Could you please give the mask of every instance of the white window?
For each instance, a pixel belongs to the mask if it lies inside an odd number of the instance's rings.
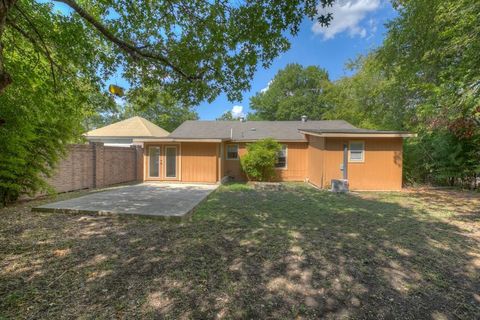
[[[275,166],[277,168],[286,168],[287,166],[287,147],[286,145],[282,145],[282,149],[278,152],[276,161]]]
[[[365,151],[364,150],[364,142],[362,141],[351,141],[349,144],[349,162],[364,162],[365,157],[364,156]]]
[[[226,152],[227,150],[226,159],[229,160],[237,160],[238,158],[238,145],[236,144],[230,144],[226,146]]]

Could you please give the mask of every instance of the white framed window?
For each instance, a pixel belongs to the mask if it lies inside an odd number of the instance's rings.
[[[280,168],[278,169],[286,168],[287,166],[287,147],[286,145],[282,145],[282,149],[278,152],[276,161],[275,166],[275,168]]]
[[[364,162],[365,160],[365,145],[364,141],[350,141],[349,144],[349,162]]]
[[[226,147],[226,159],[229,160],[238,160],[238,144],[227,144]]]

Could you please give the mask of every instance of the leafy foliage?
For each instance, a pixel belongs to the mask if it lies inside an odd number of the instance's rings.
[[[235,120],[231,111],[228,111],[224,113],[219,117],[215,119],[218,121],[230,121]]]
[[[197,120],[198,118],[196,111],[189,106],[180,102],[168,93],[163,91],[159,86],[152,87],[140,88],[128,91],[127,103],[121,118],[129,118],[135,116],[141,116],[170,132],[174,130],[182,123],[187,120]]]
[[[46,1],[24,0],[0,0],[0,199],[3,203],[14,199],[22,193],[31,193],[47,187],[41,178],[48,176],[64,150],[66,144],[76,141],[83,130],[81,122],[87,127],[106,121],[99,111],[108,111],[121,117],[112,100],[99,91],[107,79],[120,74],[130,82],[133,89],[125,114],[141,114],[170,131],[184,120],[197,118],[196,113],[187,107],[205,100],[212,100],[222,92],[226,92],[230,99],[238,99],[242,91],[249,88],[249,82],[258,64],[268,66],[275,57],[289,48],[288,36],[296,34],[305,15],[326,24],[331,19],[331,15],[317,16],[317,1],[278,3],[266,0],[233,4],[227,1],[112,1],[68,0]],[[320,4],[329,5],[333,0],[321,0]]]
[[[274,78],[265,91],[258,93],[250,99],[250,107],[255,113],[258,119],[267,120],[299,120],[303,114],[312,119],[322,119],[324,113],[328,107],[328,102],[326,92],[330,89],[331,85],[326,71],[316,66],[303,67],[299,64],[289,64],[282,70],[277,73]]]
[[[271,120],[297,119],[303,113],[317,119],[344,119],[359,127],[377,129],[406,130],[418,133],[418,138],[405,140],[404,165],[405,179],[410,182],[473,185],[480,174],[480,60],[477,55],[480,50],[480,25],[477,20],[480,15],[480,2],[473,0],[441,0],[437,1],[419,0],[415,1],[394,1],[400,15],[387,24],[388,31],[383,45],[367,55],[349,63],[348,67],[355,71],[354,75],[342,78],[332,84],[321,87],[325,89],[320,101],[321,112],[304,109],[315,105],[315,100],[306,99],[306,95],[291,95],[297,78],[304,74],[300,67],[290,67],[278,73],[267,91],[251,99],[251,107],[260,118]],[[305,74],[306,79],[299,83],[315,82],[319,78],[311,74]],[[288,79],[284,74],[297,75]]]
[[[290,47],[288,36],[297,34],[301,23],[305,16],[325,24],[333,17],[329,14],[317,15],[317,5],[330,6],[333,0],[279,2],[267,0],[242,2],[181,0],[165,1],[92,1],[58,0],[50,2],[39,2],[32,0],[10,0],[0,2],[0,30],[13,30],[36,45],[36,51],[52,59],[54,67],[59,69],[64,64],[83,60],[83,71],[96,78],[98,69],[102,69],[102,76],[108,76],[119,70],[136,87],[159,85],[182,102],[195,105],[204,100],[211,101],[223,91],[232,100],[240,100],[241,92],[251,87],[249,82],[259,63],[267,68],[275,57]],[[55,48],[61,55],[48,54],[51,48]],[[52,3],[62,3],[62,10],[58,10]],[[0,55],[0,67],[3,62]],[[56,28],[59,23],[62,27]]]
[[[470,184],[480,172],[480,89],[480,61],[477,56],[480,49],[480,26],[477,19],[480,14],[480,2],[473,0],[450,0],[434,1],[422,0],[399,2],[399,16],[388,24],[388,35],[383,46],[379,49],[378,59],[386,75],[398,85],[406,86],[404,110],[413,110],[413,115],[406,119],[404,126],[420,132],[420,143],[416,144],[419,149],[414,153],[418,157],[410,157],[410,166],[414,171],[407,170],[407,174],[420,174],[423,181],[449,183],[460,182]]]
[[[102,96],[96,87],[89,82],[77,77],[72,77],[67,73],[57,76],[55,84],[49,73],[49,62],[45,58],[37,56],[27,42],[17,42],[16,46],[21,44],[21,54],[9,51],[7,55],[9,70],[13,70],[13,83],[0,98],[0,118],[6,121],[0,127],[0,204],[4,204],[15,199],[22,193],[34,193],[48,188],[43,178],[49,175],[58,160],[64,153],[66,144],[77,140],[82,131],[81,121],[86,113],[91,112],[97,107],[94,103],[107,102],[108,98]],[[26,69],[34,70],[34,72],[22,73]],[[11,44],[7,36],[6,47]]]
[[[275,176],[275,164],[278,152],[281,150],[281,145],[275,140],[268,138],[247,144],[247,153],[240,158],[241,165],[249,180],[260,181],[268,181]]]

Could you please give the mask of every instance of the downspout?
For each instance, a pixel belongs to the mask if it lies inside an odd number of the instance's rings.
[[[344,144],[343,147],[343,169],[342,167],[343,174],[343,178],[344,180],[348,180],[348,148],[347,144]]]

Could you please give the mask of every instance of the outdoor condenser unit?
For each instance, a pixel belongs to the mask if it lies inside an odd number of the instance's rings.
[[[348,192],[349,190],[348,180],[344,179],[332,179],[331,182],[331,191],[334,192]]]

